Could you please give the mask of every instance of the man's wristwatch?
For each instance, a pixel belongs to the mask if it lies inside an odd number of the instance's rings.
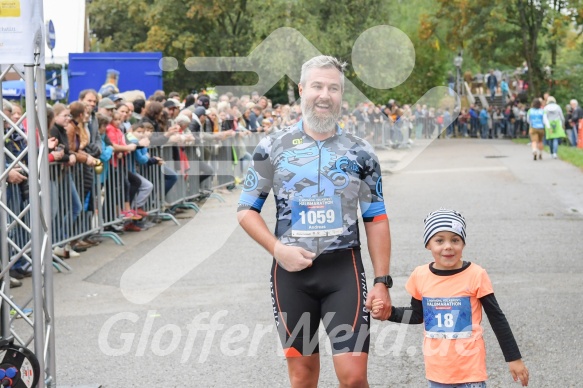
[[[390,275],[386,275],[384,276],[376,277],[374,280],[374,285],[378,284],[376,283],[381,283],[385,285],[387,288],[391,288],[393,284],[393,281]]]

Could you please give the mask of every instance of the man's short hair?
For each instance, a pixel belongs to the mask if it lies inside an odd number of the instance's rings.
[[[145,108],[146,101],[145,100],[140,98],[141,99],[138,99],[134,100],[133,105],[134,103],[134,112],[138,113],[136,114],[141,114],[143,109]]]
[[[346,62],[342,62],[336,58],[329,56],[321,55],[313,58],[309,60],[302,65],[301,71],[300,84],[305,85],[307,75],[308,71],[314,68],[333,68],[337,69],[340,73],[341,79],[341,84],[342,92],[344,89],[344,71],[347,65]]]
[[[98,92],[94,89],[83,89],[79,94],[79,100],[81,101],[85,98],[87,94],[93,94],[97,99],[98,97]]]
[[[178,108],[180,107],[180,103],[179,101],[172,98],[170,98],[162,105],[166,108]]]

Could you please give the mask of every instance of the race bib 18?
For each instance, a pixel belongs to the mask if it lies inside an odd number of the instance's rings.
[[[423,297],[422,301],[425,326],[425,335],[429,338],[455,339],[462,338],[470,338],[472,331],[472,318],[470,297],[464,297],[438,298],[431,298]]]

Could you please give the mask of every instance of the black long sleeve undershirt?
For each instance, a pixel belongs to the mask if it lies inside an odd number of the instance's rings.
[[[479,299],[487,316],[491,326],[498,341],[506,362],[509,362],[521,359],[521,355],[519,349],[507,320],[499,305],[493,293]],[[423,323],[423,314],[422,301],[411,297],[411,306],[407,307],[392,307],[389,321],[398,323],[413,324],[419,324]],[[431,270],[439,276],[448,276],[461,271],[459,270],[447,271]],[[468,267],[470,263],[465,263],[461,270],[463,270]]]

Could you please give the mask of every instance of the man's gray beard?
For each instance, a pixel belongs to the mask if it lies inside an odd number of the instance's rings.
[[[329,116],[325,118],[320,118],[316,116],[313,109],[309,109],[307,108],[305,100],[301,99],[301,106],[303,118],[305,120],[307,127],[317,133],[322,134],[333,132],[336,130],[336,126],[340,117],[340,110],[334,112]]]

